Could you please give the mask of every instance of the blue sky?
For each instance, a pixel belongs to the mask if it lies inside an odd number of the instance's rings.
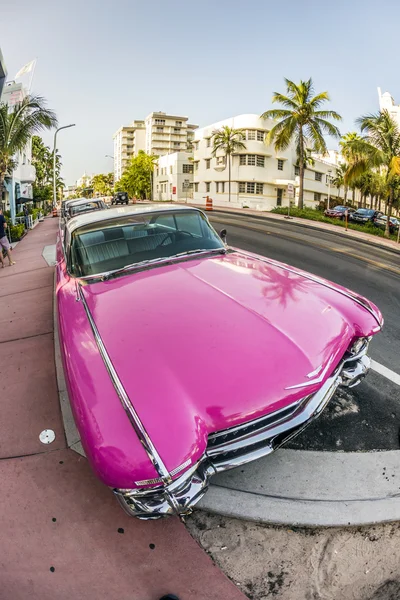
[[[104,156],[113,153],[112,134],[119,126],[144,117],[154,109],[189,116],[190,121],[203,126],[239,113],[260,113],[270,108],[272,91],[284,91],[284,76],[296,81],[312,76],[317,91],[328,90],[331,96],[331,107],[343,116],[341,131],[353,130],[355,117],[378,109],[377,86],[392,93],[396,102],[400,103],[400,81],[397,61],[400,14],[400,4],[395,0],[383,0],[379,3],[369,0],[338,0],[329,3],[305,0],[239,2],[235,0],[205,0],[194,2],[178,0],[115,0],[106,2],[91,0],[15,0],[2,4],[0,43],[10,78],[26,63],[38,57],[32,92],[46,96],[49,106],[56,111],[61,125],[76,122],[77,127],[61,133],[58,145],[64,161],[63,175],[69,185],[85,171],[91,173],[112,170],[112,161]],[[45,141],[50,144],[51,135],[45,134]]]

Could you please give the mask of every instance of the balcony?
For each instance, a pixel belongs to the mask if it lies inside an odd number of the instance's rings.
[[[30,164],[20,164],[17,168],[13,176],[18,179],[23,183],[33,183],[36,179],[36,171],[34,166]]]

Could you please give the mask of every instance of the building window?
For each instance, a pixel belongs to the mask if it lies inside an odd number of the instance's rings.
[[[193,184],[192,182],[188,183],[188,185],[187,186],[185,182],[183,182],[182,185],[182,191],[185,192],[189,189],[192,189],[193,188]]]
[[[177,127],[181,127],[182,125],[182,121],[175,121],[175,126]]]
[[[248,154],[250,155],[242,154],[239,158],[239,163],[242,167],[243,166],[247,164],[249,166],[253,166],[264,167],[265,165],[265,157],[261,155],[256,155]]]
[[[197,172],[199,167],[199,161],[196,161],[194,164],[194,171]]]
[[[283,159],[278,159],[277,164],[277,169],[281,171],[283,171],[284,162]]]
[[[255,140],[256,138],[256,131],[252,130],[247,130],[247,140]]]
[[[263,194],[263,184],[261,183],[249,182],[239,182],[239,193],[255,194],[259,194],[259,195]]]
[[[255,166],[256,160],[256,156],[254,155],[247,155],[247,165],[250,166]]]
[[[173,172],[173,167],[171,164],[170,169],[170,174],[174,173]]]
[[[171,182],[170,185],[170,194],[172,194],[172,187],[173,187]]]
[[[206,165],[206,169],[210,169],[211,159],[205,159]]]
[[[225,156],[219,156],[221,157],[216,157],[216,162],[217,166],[224,166],[226,161],[226,160]]]
[[[245,193],[246,189],[246,184],[243,182],[239,182],[239,193]]]
[[[257,141],[259,141],[263,142],[264,140],[264,132],[260,130],[257,130]]]
[[[164,127],[157,127],[156,130],[158,132],[162,132],[164,131]]]
[[[263,193],[263,184],[261,183],[256,183],[256,194],[262,195]]]
[[[315,180],[321,182],[322,182],[322,173],[318,172],[315,172]]]
[[[174,147],[180,147],[180,142],[174,142]]]
[[[156,172],[156,173],[157,178],[159,174],[159,170],[157,167]]]
[[[211,143],[211,138],[206,138],[206,146],[207,148],[210,147]]]
[[[300,168],[299,166],[295,166],[294,169],[295,176],[299,176],[300,174]]]
[[[158,125],[165,125],[165,119],[155,119],[155,124]]]
[[[194,191],[197,192],[198,192],[199,183],[197,182],[195,182],[194,185]]]
[[[211,182],[205,182],[206,188],[206,192],[210,192],[211,186]]]
[[[183,173],[188,174],[192,174],[193,172],[193,164],[183,164]]]
[[[277,206],[281,206],[282,205],[283,189],[279,188],[277,190]]]
[[[216,192],[219,193],[224,193],[225,183],[226,182],[216,182]]]
[[[265,157],[261,155],[257,155],[257,166],[260,167],[264,167],[265,165]]]
[[[240,164],[241,166],[246,165],[246,156],[245,154],[241,154],[240,157]]]
[[[174,128],[174,133],[180,133],[181,129],[180,131],[180,128]]]
[[[247,182],[246,187],[246,192],[254,194],[255,192],[255,183],[253,182]]]
[[[315,192],[314,193],[314,201],[319,202],[321,201],[321,193]]]
[[[199,145],[199,141],[196,141],[193,143],[195,150],[198,150]]]

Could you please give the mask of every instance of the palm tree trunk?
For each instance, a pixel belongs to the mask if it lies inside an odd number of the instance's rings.
[[[231,156],[229,153],[228,158],[229,163],[228,166],[228,179],[229,179],[228,183],[228,187],[229,203],[231,202]]]
[[[390,187],[389,202],[387,208],[387,218],[385,232],[385,237],[389,238],[390,236],[390,227],[389,229],[390,218],[392,213],[392,209],[394,197],[394,190],[392,186]]]
[[[304,192],[303,194],[304,186],[304,148],[303,133],[302,128],[300,128],[299,137],[299,180],[300,178],[299,192],[298,207],[300,210],[303,209],[303,204],[304,204],[303,200]]]
[[[354,207],[355,199],[355,187],[353,187],[352,190],[352,204]]]
[[[346,206],[347,202],[348,187],[346,184],[344,187],[344,203]]]

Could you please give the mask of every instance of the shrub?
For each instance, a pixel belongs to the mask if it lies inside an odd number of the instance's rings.
[[[23,235],[25,230],[24,224],[17,224],[15,225],[9,225],[10,230],[11,240],[12,242],[19,241]]]

